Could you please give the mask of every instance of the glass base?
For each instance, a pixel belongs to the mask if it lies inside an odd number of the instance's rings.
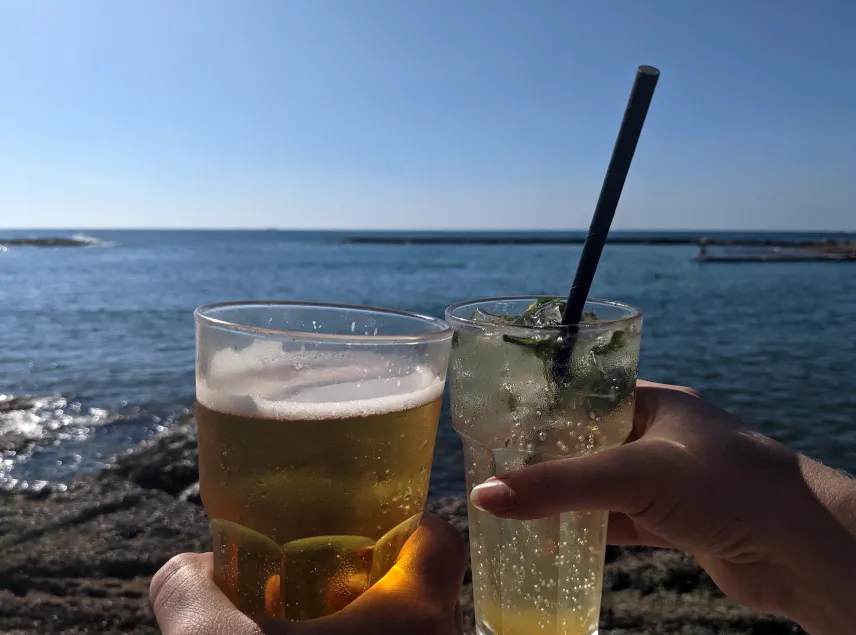
[[[477,622],[476,625],[476,635],[504,635],[503,633],[495,631],[486,624]],[[598,635],[599,631],[600,630],[596,629],[587,635]],[[562,634],[556,633],[556,635],[579,635],[576,633],[563,633]],[[534,634],[537,631],[533,631]]]

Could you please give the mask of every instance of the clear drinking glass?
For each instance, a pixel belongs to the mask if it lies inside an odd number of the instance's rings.
[[[468,493],[487,478],[548,460],[582,455],[624,443],[632,428],[642,313],[631,306],[604,300],[590,300],[578,329],[516,325],[514,318],[536,302],[544,303],[559,298],[509,297],[468,301],[448,307],[445,317],[455,331],[449,371],[453,425],[463,440]],[[477,630],[480,635],[528,635],[541,632],[559,635],[590,635],[598,630],[607,517],[604,511],[573,512],[543,519],[526,521],[501,519],[469,505],[469,527]],[[567,374],[556,374],[552,365],[557,346],[573,343],[573,352]]]
[[[441,320],[394,310],[327,304],[276,302],[209,304],[196,310],[196,381],[201,496],[212,527],[215,581],[239,609],[252,616],[305,620],[328,614],[344,607],[392,567],[402,545],[418,525],[425,502],[452,334],[452,330]]]

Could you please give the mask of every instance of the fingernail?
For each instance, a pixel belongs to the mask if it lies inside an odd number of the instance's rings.
[[[473,505],[478,509],[482,511],[495,512],[502,512],[511,510],[513,506],[512,491],[506,483],[500,480],[490,480],[475,487],[471,492],[470,499]]]

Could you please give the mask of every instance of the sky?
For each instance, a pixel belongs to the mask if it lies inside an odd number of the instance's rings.
[[[856,230],[856,4],[850,0],[537,0],[149,0],[137,2],[109,0],[0,0],[0,228],[580,229],[588,226],[638,64],[660,68],[660,80],[613,225],[625,229]]]

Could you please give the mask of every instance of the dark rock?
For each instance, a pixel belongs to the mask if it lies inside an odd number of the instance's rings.
[[[105,470],[104,477],[111,478],[118,475],[146,489],[157,489],[176,496],[198,481],[198,462],[197,439],[195,421],[172,427],[165,433],[146,442],[139,447],[121,456]]]
[[[210,548],[208,522],[201,507],[186,504],[161,491],[144,489],[122,478],[102,478],[80,478],[66,492],[54,491],[39,500],[20,493],[0,491],[0,608],[0,632],[55,633],[129,633],[154,634],[158,631],[147,603],[148,585],[151,575],[178,551],[202,551]]]
[[[203,508],[199,505],[195,427],[183,424],[124,456],[98,476],[79,478],[65,491],[47,488],[37,496],[21,492],[0,492],[0,633],[40,634],[55,633],[113,635],[129,633],[152,635],[159,633],[148,603],[148,585],[152,574],[177,552],[210,550],[209,526]],[[786,620],[760,615],[727,601],[693,558],[674,551],[637,548],[610,548],[607,553],[600,635],[627,635],[798,634],[804,632]],[[467,537],[467,504],[462,499],[446,498],[430,501],[426,509],[448,520]],[[474,633],[471,574],[468,570],[460,597],[468,633]]]
[[[27,246],[36,247],[83,247],[92,245],[92,241],[74,238],[58,237],[51,237],[49,238],[32,238],[4,239],[0,240],[0,246],[9,247]]]
[[[38,400],[33,397],[24,396],[8,398],[2,397],[4,398],[0,398],[0,414],[3,414],[20,410],[29,410],[34,408],[38,404]]]

